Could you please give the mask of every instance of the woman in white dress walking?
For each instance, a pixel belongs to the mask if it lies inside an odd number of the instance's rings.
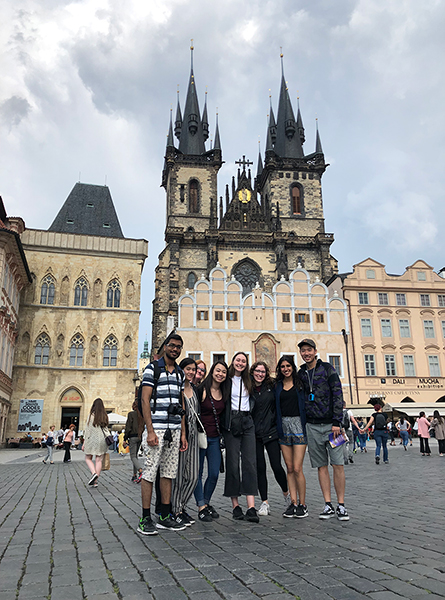
[[[109,435],[108,424],[108,416],[101,398],[96,398],[93,403],[85,428],[83,449],[85,453],[85,460],[92,476],[87,484],[97,488],[97,480],[101,472],[102,466],[102,460],[108,449],[105,438]],[[92,460],[95,455],[95,462]]]

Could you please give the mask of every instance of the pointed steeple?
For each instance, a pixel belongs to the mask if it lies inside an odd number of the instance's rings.
[[[215,150],[221,150],[221,146],[219,130],[218,115],[218,113],[216,113],[216,119],[215,138],[213,148]]]
[[[271,139],[272,143],[275,143],[276,139],[276,121],[275,119],[271,101],[271,95],[269,95],[270,101],[269,125],[269,127],[271,135]]]
[[[259,146],[259,152],[258,157],[257,170],[256,177],[259,177],[261,174],[263,170],[263,164],[261,154],[260,146],[260,142],[258,142]]]
[[[287,86],[284,75],[283,54],[281,54],[282,74],[281,85],[277,118],[277,122],[276,126],[277,130],[276,140],[274,146],[274,150],[277,155],[284,158],[296,158],[303,157],[304,155],[299,134],[297,132],[297,126]]]
[[[273,151],[273,145],[272,138],[271,134],[270,127],[268,127],[267,131],[266,148],[265,150],[267,154],[268,151]]]
[[[204,142],[208,140],[209,134],[209,127],[207,111],[207,91],[206,89],[205,96],[205,103],[203,112],[202,117],[202,122],[203,134]]]
[[[175,126],[174,133],[178,140],[180,139],[181,130],[182,126],[182,116],[180,107],[179,94],[179,87],[178,85],[177,96],[177,105],[175,122]]]
[[[169,129],[167,139],[167,148],[170,147],[174,147],[173,129],[172,122],[172,108],[170,111],[170,118]]]
[[[315,153],[318,154],[323,154],[322,143],[321,145],[321,140],[318,127],[318,119],[316,119],[316,144]]]
[[[188,88],[183,118],[183,125],[181,133],[179,149],[183,154],[190,155],[202,155],[205,151],[204,136],[202,123],[200,115],[199,105],[194,76],[193,67],[193,46],[191,46],[191,68]]]
[[[305,141],[305,134],[301,113],[300,111],[299,98],[297,98],[298,109],[297,114],[297,128],[301,143],[303,145]]]

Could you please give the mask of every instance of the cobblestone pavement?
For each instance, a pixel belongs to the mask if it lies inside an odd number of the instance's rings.
[[[323,507],[316,476],[305,457],[310,517],[300,520],[282,518],[283,501],[280,490],[270,476],[272,515],[255,524],[231,520],[230,500],[222,498],[222,485],[218,484],[213,503],[222,516],[212,523],[198,523],[180,533],[166,531],[155,537],[143,537],[135,531],[140,514],[140,488],[130,482],[131,469],[128,457],[112,456],[111,470],[102,475],[97,490],[86,486],[89,476],[80,451],[74,452],[72,464],[61,464],[62,452],[57,453],[54,466],[42,465],[42,451],[0,451],[0,599],[101,600],[119,599],[192,600],[244,599],[283,600],[298,598],[305,600],[394,600],[398,599],[431,600],[445,597],[445,458],[437,455],[437,443],[433,441],[433,457],[421,458],[417,443],[405,453],[400,445],[390,448],[390,465],[375,465],[371,446],[367,454],[356,455],[354,464],[347,467],[347,507],[352,518],[349,522],[319,521],[318,514]]]

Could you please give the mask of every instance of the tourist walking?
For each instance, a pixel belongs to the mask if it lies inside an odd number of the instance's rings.
[[[283,513],[283,517],[292,518],[304,518],[308,516],[308,510],[306,504],[306,481],[303,470],[303,463],[307,446],[305,406],[302,382],[297,375],[297,369],[292,355],[283,355],[278,362],[276,369],[276,382],[275,393],[279,442],[287,470],[287,479],[291,502]]]
[[[431,426],[434,427],[435,437],[437,439],[439,447],[439,455],[444,457],[445,453],[445,420],[440,414],[438,410],[434,410],[433,417],[431,422]]]
[[[255,506],[255,496],[258,490],[256,463],[256,447],[254,423],[251,413],[250,395],[252,388],[247,355],[243,352],[237,352],[233,358],[228,373],[231,385],[230,400],[227,404],[222,424],[226,449],[226,473],[224,491],[224,496],[231,497],[234,519],[258,523],[259,519]],[[245,516],[238,500],[240,495],[246,495],[247,509]]]
[[[360,450],[361,453],[365,452],[367,454],[367,450],[366,446],[368,434],[366,433],[361,433],[361,430],[364,428],[365,424],[362,418],[360,417],[357,422],[358,428],[358,435]]]
[[[265,450],[268,455],[270,464],[276,480],[281,489],[286,501],[289,495],[287,478],[281,462],[281,453],[278,438],[274,385],[271,379],[268,365],[262,361],[256,361],[250,369],[253,387],[251,395],[253,402],[252,415],[255,426],[257,471],[259,493],[262,503],[258,511],[259,516],[266,516],[270,514],[270,506],[268,498],[268,486],[266,470]]]
[[[405,451],[407,451],[407,449],[409,441],[409,434],[410,424],[406,418],[402,415],[396,425],[397,430],[399,431],[402,443],[403,446]]]
[[[382,406],[379,404],[374,404],[374,412],[366,426],[360,431],[365,432],[374,425],[374,430],[373,435],[376,443],[375,458],[376,465],[380,463],[380,457],[381,449],[383,446],[383,460],[385,464],[389,463],[387,444],[389,437],[387,427],[387,421],[386,417],[382,412]]]
[[[128,443],[129,447],[129,451],[133,469],[133,475],[131,481],[135,483],[140,483],[142,476],[142,467],[138,455],[139,450],[141,443],[142,418],[137,411],[137,402],[135,401],[132,406],[132,410],[128,414],[125,426],[124,441]]]
[[[183,392],[185,401],[185,425],[188,445],[186,450],[179,454],[178,468],[176,476],[172,484],[172,511],[174,518],[178,524],[185,524],[185,526],[191,526],[195,521],[188,513],[186,509],[189,501],[192,496],[197,484],[199,471],[198,424],[199,403],[196,393],[196,389],[192,383],[196,373],[196,362],[191,358],[184,358],[179,365],[185,375]]]
[[[431,456],[431,452],[429,444],[429,440],[430,436],[429,431],[431,424],[425,416],[425,412],[421,411],[417,420],[418,429],[418,433],[420,440],[420,451],[422,456]]]
[[[211,504],[211,499],[217,484],[222,463],[221,446],[222,441],[221,434],[221,417],[227,402],[229,401],[230,387],[228,379],[228,365],[222,361],[216,361],[212,366],[208,375],[198,389],[197,394],[200,407],[200,418],[207,436],[207,448],[199,448],[199,468],[198,481],[194,493],[195,498],[198,508],[198,519],[203,522],[209,522],[220,517]],[[202,481],[205,458],[207,462],[207,477],[203,486]]]
[[[87,484],[93,487],[98,487],[97,481],[101,473],[103,457],[108,452],[108,446],[105,439],[110,433],[108,427],[109,423],[108,418],[103,402],[101,398],[96,398],[93,403],[85,428],[84,435],[84,442],[82,448],[85,454],[85,461],[92,475]]]
[[[47,434],[46,442],[47,454],[43,462],[45,465],[49,459],[50,463],[50,464],[54,464],[53,461],[53,455],[54,445],[56,440],[55,425],[51,425],[50,429]]]
[[[65,452],[63,461],[64,463],[71,462],[71,457],[70,450],[71,446],[74,441],[75,437],[75,430],[76,426],[72,423],[67,430],[65,430],[63,437],[63,445]]]

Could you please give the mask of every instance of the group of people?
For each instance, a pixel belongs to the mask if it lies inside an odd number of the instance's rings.
[[[344,503],[345,481],[342,446],[338,444],[342,430],[343,412],[342,388],[338,375],[332,365],[317,358],[316,343],[310,339],[304,339],[298,344],[304,364],[298,371],[292,355],[283,355],[277,363],[275,380],[271,379],[269,365],[258,360],[250,368],[247,353],[237,352],[229,365],[219,359],[212,365],[207,375],[203,361],[198,364],[190,357],[176,363],[183,349],[183,339],[177,334],[171,334],[164,344],[162,357],[146,366],[142,379],[138,426],[144,460],[141,479],[142,513],[137,530],[144,535],[156,535],[159,529],[179,531],[196,522],[186,509],[193,494],[198,508],[198,520],[209,523],[220,516],[210,502],[221,471],[225,472],[224,495],[231,499],[233,519],[259,523],[259,517],[270,513],[266,472],[266,453],[285,502],[283,516],[287,518],[304,518],[308,516],[303,462],[307,448],[312,467],[317,468],[324,504],[319,518],[328,519],[334,516],[343,521],[350,520]],[[156,512],[159,518],[155,524],[151,516],[151,506],[154,483],[157,490]],[[332,505],[329,462],[332,466],[337,506]],[[257,512],[254,501],[259,492],[262,503]],[[240,505],[240,496],[246,496],[246,507]],[[204,463],[207,462],[207,478],[203,481]],[[281,464],[281,455],[284,459],[286,472]]]
[[[53,455],[54,447],[58,447],[58,444],[63,444],[64,454],[63,462],[67,463],[71,462],[71,447],[75,440],[75,432],[76,426],[72,424],[64,430],[55,431],[55,425],[51,425],[50,429],[42,441],[44,442],[47,449],[47,453],[45,459],[42,460],[44,464],[54,464]]]

